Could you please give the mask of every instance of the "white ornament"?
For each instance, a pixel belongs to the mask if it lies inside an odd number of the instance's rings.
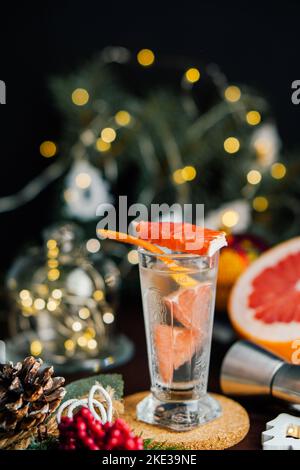
[[[262,444],[264,450],[300,450],[300,439],[295,438],[291,437],[287,437],[288,428],[292,425],[300,426],[300,418],[295,417],[286,413],[282,413],[275,418],[271,421],[267,422],[266,426],[266,430],[262,434]]]
[[[253,132],[251,140],[251,144],[256,151],[258,160],[262,167],[268,167],[278,159],[278,155],[280,150],[281,144],[280,138],[276,127],[272,124],[264,124],[257,129]]]
[[[112,199],[108,191],[108,183],[103,179],[101,171],[85,160],[81,160],[76,162],[75,162],[66,178],[66,183],[64,195],[66,204],[66,210],[69,215],[80,220],[87,221],[92,220],[96,218],[96,210],[99,204],[111,202]]]
[[[72,418],[76,409],[80,407],[85,406],[89,409],[95,419],[103,424],[107,422],[112,422],[113,412],[113,407],[112,400],[109,394],[99,383],[95,383],[92,387],[89,392],[88,398],[78,399],[72,399],[68,400],[61,404],[57,412],[56,419],[58,424],[61,422],[62,414],[65,409],[68,409],[67,416],[70,418]],[[95,392],[99,391],[104,398],[106,403],[106,407],[96,399],[94,398]],[[100,414],[96,413],[95,406],[99,409]]]

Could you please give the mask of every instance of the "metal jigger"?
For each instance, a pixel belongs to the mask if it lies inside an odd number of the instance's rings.
[[[230,395],[242,395],[246,396],[263,395],[270,395],[295,404],[300,404],[300,366],[289,364],[261,348],[247,341],[238,341],[228,351],[223,361],[221,372],[221,387],[224,393]]]

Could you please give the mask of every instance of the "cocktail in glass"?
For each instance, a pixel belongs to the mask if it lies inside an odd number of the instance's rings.
[[[137,418],[142,421],[170,428],[177,431],[185,431],[218,417],[221,412],[218,402],[207,394],[207,387],[211,342],[218,262],[218,252],[210,256],[202,256],[188,253],[156,254],[139,248],[139,262],[141,286],[151,384],[151,393],[137,405]]]

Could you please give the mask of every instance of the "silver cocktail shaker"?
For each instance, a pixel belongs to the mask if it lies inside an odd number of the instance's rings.
[[[220,378],[222,391],[226,394],[231,395],[270,395],[295,404],[300,404],[300,366],[286,363],[277,357],[257,346],[247,341],[238,341],[228,351],[223,361]]]

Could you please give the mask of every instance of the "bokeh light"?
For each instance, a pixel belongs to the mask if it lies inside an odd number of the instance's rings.
[[[259,112],[254,110],[250,110],[246,115],[246,120],[248,124],[253,126],[258,125],[261,121],[261,116]]]
[[[189,68],[185,73],[185,78],[188,82],[193,83],[199,81],[200,77],[200,71],[196,68]]]
[[[98,138],[96,141],[96,149],[100,152],[106,152],[110,150],[111,148],[111,144],[107,142],[105,142],[102,138]]]
[[[43,349],[42,343],[39,340],[35,340],[31,342],[30,347],[30,352],[33,356],[37,356],[40,355]]]
[[[83,307],[79,310],[78,314],[81,319],[85,320],[89,318],[90,316],[90,311],[87,307]]]
[[[226,227],[230,228],[235,226],[238,223],[239,219],[239,215],[236,211],[232,210],[227,210],[229,211],[224,212],[222,216],[222,224]]]
[[[66,351],[70,352],[74,351],[75,347],[75,344],[73,340],[69,339],[68,339],[64,342],[64,346],[66,350]]]
[[[80,106],[82,106],[88,103],[89,99],[89,94],[87,90],[83,88],[76,88],[72,93],[72,101],[75,105]]]
[[[104,292],[101,290],[95,290],[93,294],[93,297],[95,301],[102,301],[104,298]]]
[[[191,181],[195,179],[197,173],[195,167],[191,166],[186,166],[181,170],[182,178],[186,181]]]
[[[87,173],[80,173],[76,176],[75,181],[76,185],[81,189],[85,189],[89,187],[91,183],[91,176]]]
[[[120,126],[125,126],[129,125],[131,121],[131,118],[130,113],[124,110],[121,110],[116,113],[115,118],[116,123]]]
[[[153,64],[155,60],[155,56],[152,50],[148,49],[143,49],[139,51],[137,55],[137,60],[139,64],[145,67],[151,66]]]
[[[51,268],[48,272],[48,277],[49,281],[55,281],[59,279],[60,275],[60,271],[56,268],[52,269]]]
[[[92,253],[96,253],[100,250],[101,246],[101,245],[98,239],[89,239],[86,244],[86,248],[88,252]]]
[[[261,173],[257,170],[250,170],[247,175],[247,180],[250,184],[255,185],[260,183],[262,179],[262,177]]]
[[[82,330],[82,326],[81,322],[77,321],[75,321],[72,325],[72,329],[74,332],[78,332]]]
[[[128,252],[127,256],[129,263],[134,265],[139,263],[138,251],[133,249]]]
[[[252,203],[254,210],[256,210],[258,212],[262,212],[266,211],[269,205],[268,199],[266,197],[262,196],[259,196],[254,198]]]
[[[230,102],[236,102],[240,99],[241,95],[241,91],[238,86],[231,85],[226,88],[224,94],[226,100]]]
[[[110,324],[114,322],[114,317],[113,313],[109,312],[105,312],[103,316],[103,322],[106,324]]]
[[[35,309],[39,310],[43,310],[44,309],[46,304],[44,299],[40,298],[38,298],[34,301],[34,305],[33,303]]]
[[[281,163],[274,163],[271,168],[271,174],[273,178],[277,179],[281,179],[285,177],[287,171],[285,165]]]
[[[116,132],[113,128],[107,127],[108,128],[104,128],[101,132],[101,136],[102,140],[106,143],[112,143],[116,138]]]
[[[40,148],[40,153],[43,157],[48,158],[54,157],[55,156],[57,152],[57,148],[56,144],[52,141],[45,141],[41,143]]]
[[[235,137],[228,137],[224,142],[224,150],[228,153],[232,154],[238,152],[238,151],[240,148],[240,144],[239,140]]]

